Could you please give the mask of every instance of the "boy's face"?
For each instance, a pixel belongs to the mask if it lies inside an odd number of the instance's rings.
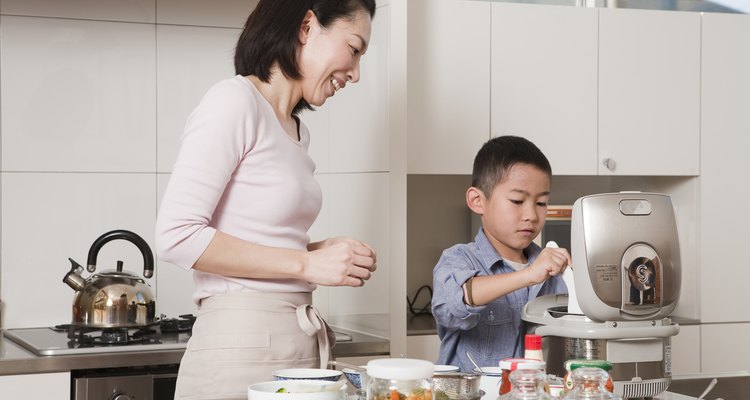
[[[503,174],[503,179],[495,186],[489,199],[477,188],[470,188],[467,192],[467,202],[472,210],[480,215],[485,234],[502,257],[513,261],[525,263],[527,260],[523,252],[540,232],[545,221],[550,189],[550,177],[544,172],[535,167],[528,164],[516,164]]]

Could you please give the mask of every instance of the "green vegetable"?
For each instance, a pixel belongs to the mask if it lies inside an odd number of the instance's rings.
[[[279,388],[276,392],[277,393],[287,393],[286,389],[283,387]]]

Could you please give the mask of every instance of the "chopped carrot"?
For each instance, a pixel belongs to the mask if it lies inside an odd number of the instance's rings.
[[[390,393],[390,400],[400,400],[399,392],[395,389],[392,389]]]

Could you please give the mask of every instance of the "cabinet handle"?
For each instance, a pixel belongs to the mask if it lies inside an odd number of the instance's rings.
[[[611,171],[614,171],[616,165],[615,161],[611,158],[604,158],[602,161],[602,163],[605,167]]]

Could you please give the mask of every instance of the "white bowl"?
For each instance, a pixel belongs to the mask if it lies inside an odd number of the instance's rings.
[[[483,374],[480,379],[480,389],[486,393],[484,397],[490,399],[495,399],[499,394],[499,390],[502,378],[502,369],[499,367],[482,367]],[[474,367],[473,371],[478,374],[480,373],[478,369]]]
[[[448,365],[435,365],[434,368],[434,372],[437,373],[447,373],[456,372],[460,371],[458,366]]]
[[[248,400],[344,400],[347,398],[346,389],[346,385],[341,382],[332,382],[324,380],[277,380],[273,381],[263,382],[253,384],[248,387]],[[278,392],[283,388],[285,392]]]
[[[341,371],[326,369],[304,368],[292,368],[290,369],[285,369],[274,371],[273,374],[275,380],[314,380],[337,381],[343,376]]]

